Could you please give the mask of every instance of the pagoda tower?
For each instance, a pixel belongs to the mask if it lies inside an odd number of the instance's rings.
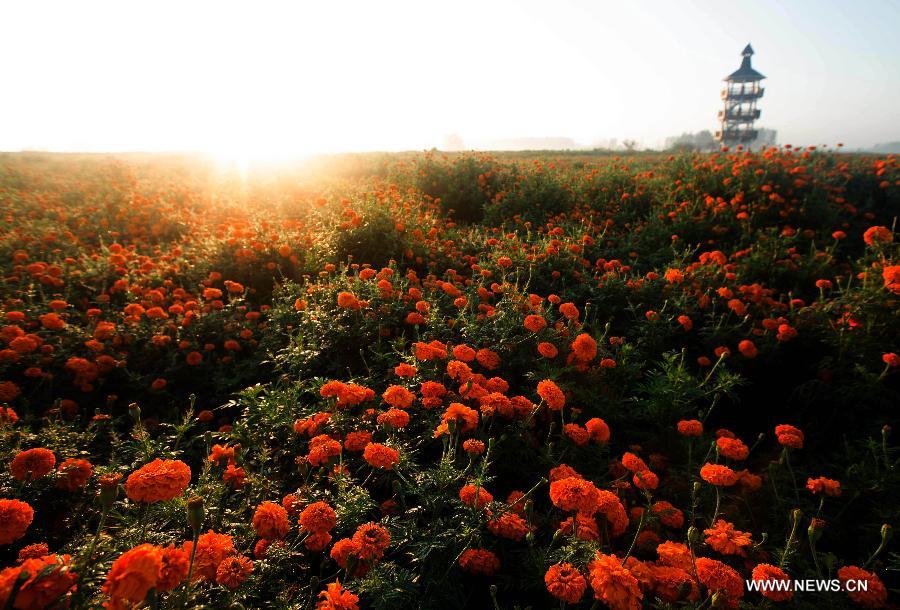
[[[725,106],[718,114],[721,129],[716,132],[716,139],[726,146],[732,146],[740,144],[749,145],[757,138],[758,133],[754,128],[754,121],[760,117],[761,111],[755,107],[757,102],[763,95],[764,90],[760,85],[765,76],[751,67],[751,56],[755,53],[749,43],[742,52],[742,62],[738,70],[723,79],[726,84],[720,95]]]

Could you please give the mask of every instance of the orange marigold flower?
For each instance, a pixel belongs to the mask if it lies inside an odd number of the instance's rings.
[[[364,450],[363,457],[367,463],[376,468],[387,470],[392,470],[394,466],[399,462],[399,451],[379,443],[369,443]]]
[[[659,482],[658,476],[650,470],[643,470],[635,473],[633,477],[633,483],[638,489],[645,490],[653,490],[657,489]]]
[[[378,415],[376,420],[378,424],[390,426],[397,429],[401,429],[409,425],[410,417],[409,413],[401,409],[396,408],[392,408],[387,411]]]
[[[349,451],[356,452],[363,451],[367,445],[371,442],[372,437],[372,433],[368,431],[354,431],[349,433],[345,436],[344,443],[344,448]]]
[[[71,492],[73,492],[80,488],[85,487],[92,474],[92,465],[89,461],[82,459],[67,459],[60,464],[57,470],[56,486],[61,489]]]
[[[358,303],[356,296],[349,292],[343,291],[345,292],[340,292],[337,296],[337,303],[338,307],[347,309],[348,308],[354,308]]]
[[[740,461],[745,460],[749,454],[749,448],[743,442],[738,439],[729,438],[723,436],[716,439],[716,444],[719,454],[729,459]]]
[[[783,581],[790,582],[790,577],[785,571],[778,567],[770,564],[760,563],[752,571],[751,579],[756,582],[761,583],[776,581]],[[788,589],[782,590],[769,586],[765,588],[759,585],[758,590],[762,596],[777,602],[782,601],[789,601],[793,595],[793,591]]]
[[[651,507],[651,513],[659,519],[662,524],[674,529],[680,529],[684,523],[684,517],[683,512],[675,507],[670,503],[666,501],[657,501]]]
[[[259,537],[272,540],[284,538],[290,530],[290,525],[286,509],[282,506],[270,501],[265,501],[258,506],[252,519],[252,524],[255,531]]]
[[[752,543],[750,534],[736,529],[734,524],[722,519],[718,519],[711,528],[704,530],[706,537],[706,543],[717,552],[728,555],[744,555],[746,547],[749,547]]]
[[[732,469],[722,465],[706,463],[702,468],[700,472],[701,478],[712,485],[726,487],[734,485],[737,481],[737,474]]]
[[[893,242],[893,236],[891,230],[883,226],[872,226],[865,231],[863,236],[864,242],[868,245],[873,246],[877,244],[885,244]]]
[[[339,581],[327,584],[325,591],[320,592],[319,597],[319,601],[316,606],[317,610],[359,610],[358,602],[360,598],[352,593],[343,589]]]
[[[582,363],[589,363],[597,356],[597,343],[589,334],[583,333],[577,336],[571,345],[571,348],[575,358]]]
[[[537,392],[540,397],[547,405],[552,410],[561,410],[565,404],[565,397],[561,389],[551,380],[543,380],[538,383]]]
[[[170,500],[179,496],[187,489],[191,478],[191,471],[187,464],[179,460],[168,460],[156,459],[135,471],[128,477],[125,486],[127,496],[132,500],[138,502],[151,503]]]
[[[33,559],[43,557],[50,554],[49,548],[46,543],[37,543],[33,544],[27,545],[19,550],[17,557],[17,563],[21,563],[28,559]]]
[[[330,436],[322,434],[312,438],[309,442],[309,454],[306,459],[315,466],[323,466],[332,458],[340,455],[342,451],[341,443],[333,439]]]
[[[411,406],[415,399],[415,395],[404,387],[396,385],[390,385],[385,391],[382,396],[386,403],[396,408],[407,409]]]
[[[41,610],[52,607],[67,607],[70,600],[64,597],[73,590],[78,577],[71,569],[71,556],[50,554],[44,556],[25,559],[20,565],[0,570],[0,605],[16,609]],[[10,598],[17,581],[20,582],[14,603],[9,605]]]
[[[578,425],[573,423],[565,424],[565,425],[563,430],[566,436],[575,444],[581,446],[585,445],[590,439],[590,434],[587,429]]]
[[[460,403],[451,403],[441,417],[445,431],[441,433],[446,433],[446,429],[451,421],[455,423],[460,433],[463,434],[470,432],[476,429],[478,425],[479,417],[478,411],[470,408]]]
[[[5,499],[0,499],[0,545],[7,545],[23,537],[33,520],[34,512],[32,508],[28,503],[14,499]]]
[[[621,460],[622,465],[628,470],[633,473],[644,471],[649,469],[648,465],[639,457],[633,453],[629,452],[625,452],[622,457]]]
[[[703,424],[697,420],[682,420],[677,423],[677,432],[683,436],[690,437],[698,437],[702,435],[703,431]]]
[[[580,313],[577,307],[574,303],[568,302],[559,305],[559,311],[566,319],[574,321],[578,320]]]
[[[236,589],[249,577],[253,569],[253,561],[242,555],[233,555],[224,559],[217,568],[215,579],[217,583],[225,586],[230,589]]]
[[[161,548],[145,543],[123,553],[112,565],[102,588],[103,593],[115,603],[128,602],[135,604],[143,602],[150,589],[156,587],[162,567],[162,561],[163,553]]]
[[[775,427],[775,434],[779,442],[782,446],[794,449],[799,449],[803,448],[804,438],[804,434],[800,429],[788,424],[783,424]]]
[[[736,570],[721,562],[707,558],[696,558],[696,568],[698,579],[711,593],[719,595],[723,605],[728,608],[737,608],[740,600],[744,593],[744,580]]]
[[[56,463],[56,458],[51,450],[44,448],[35,448],[19,452],[10,463],[10,473],[13,478],[20,481],[28,481],[40,478],[46,475],[52,471]]]
[[[415,366],[405,363],[399,363],[394,369],[394,373],[399,377],[414,377],[417,373],[417,369]]]
[[[537,333],[547,327],[547,323],[543,316],[539,315],[533,314],[525,317],[524,323],[524,327],[531,332]]]
[[[183,549],[170,544],[169,546],[162,549],[162,564],[156,586],[156,590],[164,592],[172,590],[187,579],[189,568],[190,557]]]
[[[611,435],[609,427],[603,419],[599,418],[592,418],[586,422],[585,426],[592,441],[600,443],[605,443],[609,441]]]
[[[480,365],[489,370],[494,370],[500,366],[501,360],[499,355],[490,349],[482,348],[476,352],[476,360]]]
[[[887,602],[887,591],[884,584],[876,574],[855,566],[845,566],[837,570],[837,577],[844,585],[851,600],[862,606],[870,608],[880,608],[885,606]],[[852,590],[845,585],[849,580],[866,581],[866,587],[859,586]]]
[[[577,604],[582,598],[587,587],[587,581],[577,568],[568,563],[558,563],[551,566],[547,571],[544,578],[548,592],[556,598],[571,604]]]
[[[556,507],[565,511],[573,511],[587,515],[593,515],[599,510],[600,494],[598,488],[591,482],[577,477],[569,477],[551,483],[549,492],[551,500]]]
[[[692,572],[692,564],[690,551],[686,545],[682,543],[667,541],[657,546],[657,553],[659,557],[659,563],[668,566],[680,568]]]
[[[201,579],[214,581],[219,564],[226,558],[234,554],[235,550],[232,537],[226,534],[219,534],[210,530],[198,537],[196,553],[194,557],[193,579]],[[183,544],[183,549],[190,557],[193,547],[193,542],[188,541]]]
[[[540,342],[537,348],[540,355],[545,358],[549,359],[553,359],[558,355],[558,351],[557,347],[553,344],[548,342]]]
[[[454,347],[452,351],[452,354],[454,358],[463,362],[471,362],[475,360],[476,356],[476,351],[470,347],[464,344],[461,344]]]
[[[598,552],[588,566],[590,581],[596,599],[601,600],[612,610],[639,610],[643,596],[637,580],[615,555],[606,555]]]
[[[356,554],[360,558],[369,561],[376,561],[380,559],[390,544],[390,536],[388,530],[384,527],[371,521],[358,527],[352,538],[353,543],[357,546]]]
[[[484,549],[468,549],[460,555],[458,562],[462,570],[468,573],[487,576],[491,576],[499,570],[501,566],[499,558],[491,551]]]
[[[842,492],[840,482],[836,480],[829,479],[824,477],[818,477],[817,479],[809,478],[807,482],[806,487],[810,492],[817,495],[821,494],[832,497],[840,496]]]
[[[485,445],[482,441],[474,439],[467,439],[463,444],[463,449],[470,455],[475,456],[483,454],[485,450]]]
[[[528,533],[530,529],[524,518],[514,512],[505,512],[498,517],[490,519],[487,524],[488,529],[496,536],[516,541],[521,541]]]
[[[469,484],[461,487],[459,494],[459,498],[465,505],[476,508],[483,507],[487,504],[494,501],[493,495],[482,487]]]
[[[336,515],[334,510],[326,503],[322,501],[318,501],[307,506],[301,513],[299,519],[299,523],[302,530],[309,533],[329,532],[336,524]]]

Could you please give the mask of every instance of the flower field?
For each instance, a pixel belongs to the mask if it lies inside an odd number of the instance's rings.
[[[243,173],[205,159],[173,156],[0,154],[0,608],[183,608],[402,609],[895,607],[900,599],[900,553],[891,535],[900,513],[900,307],[900,259],[894,224],[900,211],[900,166],[898,159],[786,147],[767,151],[682,155],[350,155]],[[841,591],[750,590],[752,581],[835,580]]]

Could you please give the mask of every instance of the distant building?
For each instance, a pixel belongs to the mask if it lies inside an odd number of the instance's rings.
[[[751,64],[751,56],[755,53],[749,43],[742,52],[742,62],[740,68],[725,78],[726,85],[721,95],[725,107],[718,114],[721,129],[716,132],[716,140],[727,146],[742,144],[750,146],[757,140],[759,133],[754,127],[755,122],[760,116],[761,112],[756,106],[758,100],[763,96],[764,90],[760,85],[765,76],[754,69]]]

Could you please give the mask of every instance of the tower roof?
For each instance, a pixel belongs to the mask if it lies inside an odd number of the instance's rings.
[[[744,82],[762,80],[766,77],[754,69],[751,64],[751,57],[754,52],[749,42],[742,52],[742,62],[740,68],[723,79],[727,81]]]

